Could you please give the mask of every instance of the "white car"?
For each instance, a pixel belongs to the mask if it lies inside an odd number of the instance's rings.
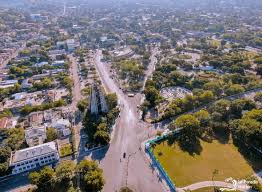
[[[82,134],[81,138],[85,139],[89,137],[87,135],[83,135]]]

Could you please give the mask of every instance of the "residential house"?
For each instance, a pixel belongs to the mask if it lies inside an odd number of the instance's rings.
[[[70,131],[71,124],[68,119],[61,119],[55,120],[55,118],[52,122],[51,127],[55,128],[57,130],[59,137],[65,137],[70,135],[71,133],[71,129]]]
[[[17,81],[19,80],[3,80],[5,81],[0,81],[0,88],[5,88],[12,87],[19,82]]]
[[[28,117],[29,125],[32,127],[38,126],[43,124],[44,120],[44,113],[42,112],[32,112],[34,113],[30,113]]]
[[[0,128],[6,129],[8,124],[9,119],[6,117],[4,117],[0,119]]]
[[[30,146],[28,147],[32,147],[38,145],[43,144],[46,139],[47,139],[46,130],[45,126],[41,126],[39,127],[30,127],[30,128],[25,130],[25,135],[26,143]]]

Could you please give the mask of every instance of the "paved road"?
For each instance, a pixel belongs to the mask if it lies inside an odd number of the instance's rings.
[[[90,157],[99,161],[104,173],[106,179],[106,183],[104,189],[105,192],[112,192],[117,190],[121,187],[127,185],[136,191],[145,191],[156,192],[165,191],[151,168],[150,164],[144,155],[139,149],[143,140],[145,140],[150,133],[147,124],[139,120],[139,112],[136,106],[140,104],[142,96],[141,94],[137,94],[134,98],[128,98],[118,87],[114,81],[110,77],[108,65],[101,62],[101,51],[97,51],[95,59],[95,63],[100,76],[105,87],[110,92],[115,92],[118,96],[119,101],[121,108],[120,117],[117,121],[112,135],[112,139],[109,148],[102,152],[96,153],[97,152],[91,153]],[[122,158],[124,153],[126,153],[126,158]]]
[[[211,187],[216,186],[222,188],[234,189],[234,188],[233,184],[225,182],[219,181],[202,181],[204,182],[200,182],[181,188],[177,188],[177,191],[179,192],[183,192],[189,189],[190,190],[194,191],[195,190],[207,187]],[[244,192],[249,190],[249,186],[247,185],[241,185],[243,186],[239,186],[238,190],[243,191],[244,191]]]
[[[71,55],[68,56],[71,63],[70,72],[71,78],[72,76],[73,83],[73,87],[72,92],[73,96],[72,103],[72,108],[75,112],[77,104],[81,99],[81,92],[80,79],[78,73],[78,65],[76,59],[76,58]]]
[[[78,64],[76,60],[76,58],[71,55],[68,55],[68,57],[71,63],[70,68],[70,74],[73,81],[72,93],[73,99],[72,97],[72,102],[70,107],[73,112],[77,112],[77,104],[81,99],[81,85],[80,76],[78,73],[79,69],[78,68]],[[76,148],[79,148],[80,145],[84,145],[84,144],[79,142],[81,142],[81,131],[82,123],[78,121],[77,122],[77,118],[74,121],[73,126],[74,124],[73,128],[75,129],[75,142]],[[80,118],[80,114],[76,115],[77,113],[74,114],[78,119]]]
[[[151,51],[152,53],[150,57],[150,61],[152,62],[149,63],[147,71],[145,73],[146,76],[145,77],[144,84],[143,82],[143,87],[142,89],[144,90],[147,79],[151,77],[151,76],[155,70],[155,65],[157,62],[157,60],[156,55],[159,54],[159,50],[158,47],[154,47],[152,51]]]
[[[10,191],[15,192],[20,191],[24,191],[21,189],[26,189],[32,186],[29,183],[28,174],[30,173],[23,173],[18,175],[12,176],[8,176],[4,179],[1,179],[0,182],[0,190],[1,192]]]

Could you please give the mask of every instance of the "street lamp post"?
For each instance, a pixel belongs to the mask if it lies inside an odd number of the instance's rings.
[[[129,163],[131,157],[137,153],[135,152],[131,154],[129,154],[127,161],[127,167],[126,180],[125,184],[127,188],[128,173],[128,169]]]

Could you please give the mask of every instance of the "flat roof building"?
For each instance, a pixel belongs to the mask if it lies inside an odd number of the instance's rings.
[[[32,127],[28,129],[25,130],[25,136],[26,142],[29,146],[30,147],[36,146],[44,143],[44,142],[47,138],[46,134],[46,130],[45,126],[40,126],[38,127]]]
[[[34,169],[39,168],[43,166],[57,163],[59,160],[59,156],[56,143],[54,142],[50,142],[48,143],[47,143],[32,147],[12,152],[11,154],[10,161],[10,166],[12,169],[12,174],[17,174],[28,171]]]

